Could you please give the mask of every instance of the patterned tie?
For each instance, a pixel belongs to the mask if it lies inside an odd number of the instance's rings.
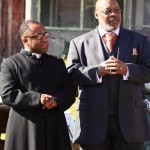
[[[115,33],[111,32],[109,33],[107,33],[102,37],[106,45],[110,52],[112,51],[113,47],[114,44],[117,38],[117,35]]]

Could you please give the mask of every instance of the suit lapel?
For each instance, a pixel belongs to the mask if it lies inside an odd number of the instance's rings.
[[[93,53],[95,53],[95,58],[97,62],[103,62],[105,59],[103,52],[102,46],[100,40],[100,38],[97,28],[96,29],[92,31],[90,37],[87,39],[89,43],[90,48],[91,48]]]
[[[118,54],[119,52],[118,56],[119,60],[124,60],[124,58],[127,53],[129,49],[130,48],[128,48],[132,40],[131,41],[132,35],[128,32],[127,31],[127,30],[121,28],[120,30],[119,37],[119,45],[118,49],[119,47]]]

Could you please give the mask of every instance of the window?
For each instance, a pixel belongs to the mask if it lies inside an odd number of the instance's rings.
[[[95,5],[95,1],[93,0],[85,0],[84,5],[84,11],[83,26],[85,28],[94,28],[98,25],[97,21],[94,16]]]
[[[144,6],[143,19],[143,24],[149,26],[150,26],[150,0],[144,0]]]
[[[150,18],[149,20],[150,16],[150,0],[137,0],[136,6],[135,19],[135,29],[141,30],[142,29],[146,28],[150,28]]]
[[[95,0],[40,0],[40,21],[46,26],[53,28],[66,28],[64,27],[71,28],[81,29],[90,28],[94,28],[98,25],[94,16],[94,12]]]

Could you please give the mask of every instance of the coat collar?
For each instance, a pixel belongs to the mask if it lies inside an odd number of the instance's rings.
[[[31,55],[32,57],[32,52],[28,51],[24,50],[26,49],[21,49],[20,53],[24,55],[26,55],[30,57]]]
[[[88,41],[89,45],[89,49],[91,49],[94,54],[95,52],[95,57],[96,55],[95,60],[97,62],[103,62],[105,59],[102,46],[100,40],[100,36],[98,30],[98,28],[97,28],[93,30],[89,33],[89,35],[86,40]]]
[[[21,49],[20,53],[29,57],[32,59],[36,59],[36,56],[32,54],[32,52],[24,50],[26,49]],[[42,55],[42,58],[46,57],[48,55],[46,53]]]

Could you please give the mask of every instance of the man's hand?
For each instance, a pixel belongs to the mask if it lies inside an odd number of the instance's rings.
[[[113,56],[110,56],[110,58],[99,65],[98,68],[97,72],[99,76],[103,76],[107,74],[117,74],[126,75],[127,71],[127,67],[125,63],[117,59]]]
[[[45,94],[41,94],[41,96],[40,101],[43,107],[43,109],[47,108],[45,109],[51,109],[55,107],[56,105],[57,107],[57,102],[53,99],[51,95]]]

